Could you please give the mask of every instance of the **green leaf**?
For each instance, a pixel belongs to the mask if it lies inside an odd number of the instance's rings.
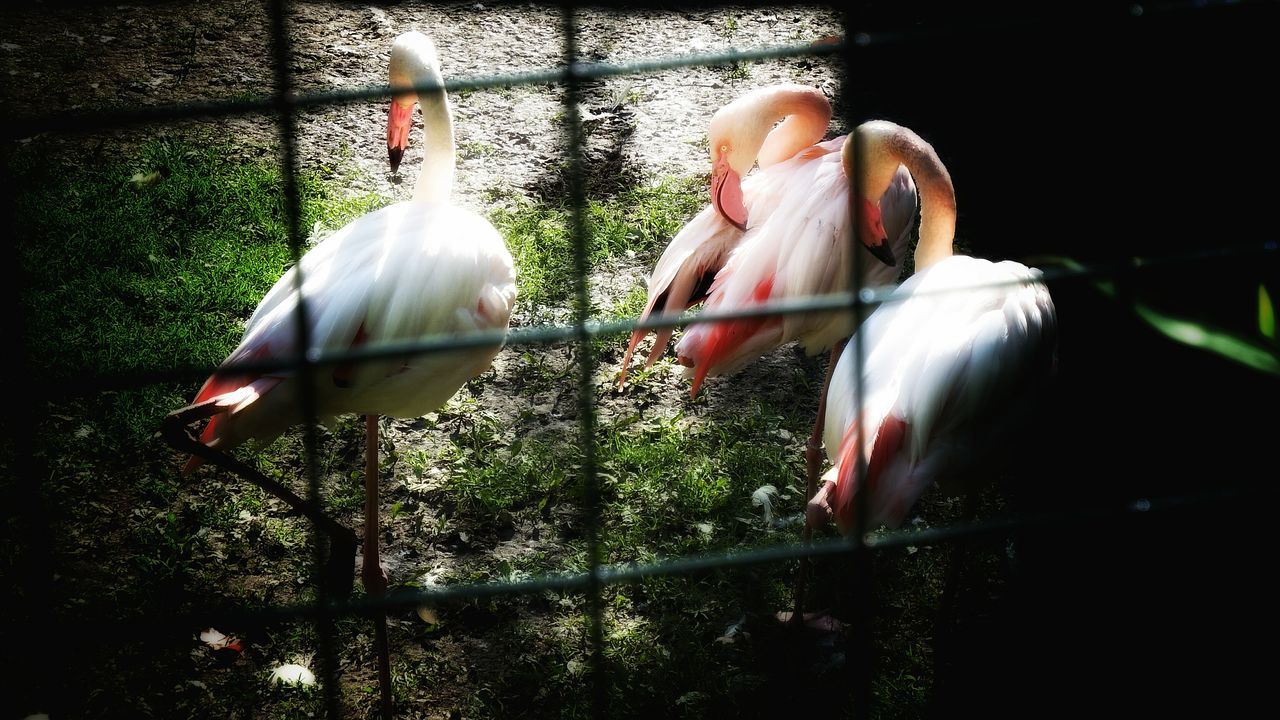
[[[1275,317],[1273,305],[1265,286],[1259,283],[1258,290],[1258,320],[1259,332],[1265,337],[1274,341],[1276,338],[1276,330]]]
[[[1186,345],[1211,352],[1259,371],[1280,376],[1280,358],[1274,350],[1251,339],[1211,325],[1182,319],[1162,312],[1141,303],[1134,303],[1131,308],[1141,319],[1166,337]],[[1273,309],[1265,288],[1259,285],[1259,330],[1266,338],[1275,339],[1275,329]],[[1080,271],[1086,267],[1076,260],[1063,256],[1040,256],[1027,261],[1035,265],[1054,265]],[[1107,297],[1116,299],[1115,285],[1108,281],[1094,281],[1094,286]]]
[[[1143,304],[1134,304],[1134,311],[1147,323],[1170,339],[1194,347],[1214,353],[1259,371],[1280,376],[1280,359],[1274,351],[1252,340],[1209,325],[1180,319],[1160,312]]]

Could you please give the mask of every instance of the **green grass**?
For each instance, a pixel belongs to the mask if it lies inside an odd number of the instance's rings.
[[[219,362],[235,344],[248,314],[289,263],[280,175],[271,162],[238,161],[221,148],[156,142],[131,159],[80,169],[74,179],[27,159],[16,166],[25,191],[17,200],[20,257],[29,281],[23,295],[28,347],[45,379]],[[48,501],[67,579],[59,611],[96,617],[193,607],[207,601],[252,606],[311,599],[311,527],[257,489],[212,471],[182,481],[173,454],[149,438],[160,416],[189,399],[196,380],[83,398],[53,408],[41,441],[50,476]],[[411,586],[438,568],[443,583],[512,581],[588,567],[582,458],[576,421],[547,422],[545,408],[518,405],[525,396],[575,410],[577,364],[563,346],[508,349],[506,374],[478,377],[423,425],[422,445],[384,446],[384,526],[397,534],[389,550],[402,562],[394,583]],[[669,382],[670,360],[633,374],[628,392],[598,422],[595,444],[605,562],[646,562],[796,541],[797,527],[769,525],[750,496],[762,484],[778,487],[775,516],[797,515],[803,503],[801,445],[812,421],[813,371],[796,368],[780,394],[727,407],[683,397],[651,405]],[[786,607],[795,565],[774,565],[647,580],[603,589],[609,714],[621,716],[761,716],[777,696],[777,669],[765,640],[736,634],[741,619]],[[428,626],[406,611],[393,624],[395,692],[400,701],[467,716],[585,717],[590,707],[587,604],[577,592],[460,601],[442,609],[440,626]],[[313,625],[280,623],[252,630],[249,653],[230,667],[217,667],[185,637],[134,642],[131,669],[109,660],[92,677],[125,680],[85,702],[116,709],[151,700],[141,711],[161,716],[303,716],[323,709],[319,690],[275,687],[264,682],[270,667],[318,649]],[[876,575],[891,592],[875,693],[919,708],[927,698],[932,608],[939,588],[943,553],[924,550],[897,558]],[[588,262],[598,272],[620,265],[650,267],[668,241],[705,202],[705,181],[667,179],[588,205]],[[525,201],[490,213],[516,259],[521,305],[536,318],[566,309],[573,297],[574,269],[567,208]],[[327,510],[351,526],[362,513],[362,435],[359,421],[349,416],[319,434],[318,467]],[[344,667],[344,701],[359,716],[376,706],[370,627],[365,619],[344,618],[334,631]],[[374,196],[343,197],[325,173],[300,177],[304,228],[333,229],[385,201]],[[250,457],[265,473],[303,487],[301,445],[293,434]],[[645,290],[638,284],[615,293],[603,317],[633,317],[643,308]],[[819,565],[814,596],[835,597],[844,577],[832,560]],[[508,391],[518,407],[501,414],[490,405],[491,394]],[[625,342],[615,336],[592,341],[597,353]],[[514,548],[501,538],[519,528]]]
[[[631,252],[640,257],[655,259],[670,239],[705,202],[705,190],[697,180],[665,180],[654,185],[632,188],[605,202],[589,201],[587,212],[588,236],[587,257],[590,268]],[[571,212],[568,208],[544,203],[523,202],[513,209],[497,209],[490,218],[508,243],[517,267],[518,301],[528,309],[564,304],[572,297],[575,277],[571,228]]]
[[[35,358],[32,369],[39,381],[56,382],[58,378],[191,366],[215,366],[238,343],[244,320],[290,263],[282,179],[273,164],[229,161],[225,149],[160,142],[145,146],[134,160],[79,168],[72,182],[32,159],[20,160],[15,169],[19,185],[27,189],[16,201],[18,243],[24,277],[23,308],[28,320],[26,342]],[[159,408],[175,408],[175,387],[168,385],[122,394],[106,404],[106,422],[135,443],[155,430]],[[331,228],[382,203],[375,195],[344,199],[331,194],[317,175],[299,177],[303,229],[319,224]]]

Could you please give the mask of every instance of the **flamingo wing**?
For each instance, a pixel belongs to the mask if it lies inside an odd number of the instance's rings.
[[[863,450],[868,460],[867,519],[874,524],[899,525],[922,492],[935,481],[978,460],[1004,439],[1026,412],[1038,381],[1051,370],[1056,334],[1056,316],[1047,289],[1038,281],[1039,273],[1014,262],[998,263],[957,255],[937,263],[909,279],[862,326],[864,405],[859,413],[853,378],[855,342],[851,340],[835,369],[827,399],[825,443],[837,459],[836,517],[843,531],[851,524],[854,498],[857,494],[855,426],[860,422],[866,429]],[[880,438],[886,427],[895,435],[892,443]]]
[[[803,153],[776,168],[775,174],[789,173],[773,211],[758,225],[749,229],[711,285],[706,308],[724,310],[745,308],[772,300],[817,296],[848,290],[852,262],[848,234],[851,223],[848,182],[838,151],[846,139],[842,136],[816,146],[826,151],[805,158]],[[694,368],[694,394],[706,376],[732,373],[768,351],[795,339],[811,354],[830,347],[853,331],[851,316],[844,312],[795,314],[769,319],[755,318],[694,326],[683,337],[676,350],[683,362]],[[916,190],[909,174],[901,165],[880,202],[896,257],[904,257],[916,208]],[[860,246],[854,251],[865,253],[862,281],[868,287],[896,282],[899,268],[884,265]]]
[[[365,215],[321,241],[300,262],[312,353],[337,353],[359,345],[408,341],[438,334],[455,334],[507,327],[515,295],[513,262],[496,230],[476,214],[443,204],[399,203]],[[313,391],[318,415],[323,419],[348,412],[411,417],[429,412],[450,396],[467,379],[485,368],[501,344],[466,350],[379,359],[316,373]],[[212,446],[231,447],[252,438],[268,442],[290,425],[302,421],[295,391],[290,390],[296,377],[286,369],[269,375],[274,380],[250,401],[211,421],[203,438]],[[250,318],[243,339],[225,363],[259,359],[290,359],[296,354],[298,293],[294,267],[279,279]],[[264,378],[248,374],[210,377],[197,400],[227,395]]]

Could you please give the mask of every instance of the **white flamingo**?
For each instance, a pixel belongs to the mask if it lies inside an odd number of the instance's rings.
[[[441,89],[420,94],[408,89],[394,95],[389,113],[387,143],[393,169],[405,151],[415,102],[421,107],[426,137],[424,159],[412,199],[363,215],[321,241],[275,283],[249,319],[241,342],[224,364],[297,357],[297,307],[300,297],[295,274],[302,272],[310,353],[332,353],[435,336],[451,336],[483,331],[506,331],[516,295],[513,260],[500,235],[485,218],[449,203],[455,165],[452,120],[434,45],[427,36],[410,31],[394,39],[388,76],[394,89],[435,83]],[[387,581],[378,558],[377,416],[418,417],[438,408],[468,380],[488,368],[501,346],[499,342],[478,347],[315,368],[308,389],[314,413],[322,421],[347,412],[366,415],[366,494],[362,581],[371,595],[384,593]],[[299,375],[290,369],[256,374],[216,374],[207,380],[192,405],[172,414],[167,421],[167,437],[193,454],[184,471],[189,472],[206,459],[240,470],[246,469],[224,452],[246,441],[269,442],[291,426],[304,421]],[[351,549],[351,534],[279,484],[258,475],[250,479],[278,495],[330,532],[334,540],[331,580],[341,589],[350,587],[351,566],[342,557],[342,548]],[[379,623],[383,705],[389,710],[390,684],[386,660],[385,619]],[[186,433],[187,424],[210,417],[198,443]]]
[[[826,400],[825,446],[833,464],[807,508],[806,530],[834,520],[842,534],[853,532],[860,513],[864,529],[900,525],[922,492],[932,484],[971,470],[996,453],[1028,413],[1056,363],[1056,312],[1039,272],[1013,261],[995,262],[953,254],[956,205],[950,177],[931,146],[908,128],[877,120],[859,127],[866,137],[865,190],[870,197],[886,184],[898,162],[908,165],[921,187],[921,224],[915,271],[861,326],[836,363]],[[853,376],[859,340],[864,353],[860,396]],[[857,469],[859,450],[866,462],[862,476]]]
[[[709,129],[712,201],[673,238],[657,262],[648,284],[648,300],[640,320],[655,316],[676,316],[707,298],[723,269],[764,225],[776,217],[795,218],[815,210],[847,216],[847,189],[836,153],[842,148],[844,136],[822,142],[831,117],[831,106],[819,89],[795,84],[779,84],[756,89],[721,108],[713,116]],[[900,180],[888,189],[879,203],[893,231],[888,242],[869,226],[863,237],[879,236],[880,243],[870,246],[866,265],[868,285],[897,280],[896,258],[905,252],[910,223],[915,211],[914,187],[904,169]],[[765,243],[791,243],[790,234],[821,230],[823,239],[828,233],[823,220],[808,227],[797,225],[766,235]],[[673,329],[657,329],[655,341],[644,365],[648,366],[663,354]],[[632,353],[650,331],[635,330],[623,358],[620,384],[625,381]],[[693,386],[694,393],[707,371],[722,372],[726,369],[707,363]],[[734,364],[734,370],[765,351],[761,351]],[[865,213],[868,223],[874,222],[873,213]],[[759,172],[747,174],[758,162]],[[845,187],[843,193],[831,186]]]

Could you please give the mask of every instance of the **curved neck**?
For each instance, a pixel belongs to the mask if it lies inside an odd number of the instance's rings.
[[[863,195],[873,205],[888,188],[899,164],[905,166],[915,180],[920,195],[921,215],[919,239],[915,254],[916,271],[952,255],[956,220],[956,198],[951,176],[930,144],[909,129],[891,122],[878,120],[864,123],[857,128],[855,136],[866,155],[863,170]],[[852,175],[852,143],[846,143],[845,164],[846,173]]]
[[[433,93],[426,93],[418,98],[424,126],[424,159],[415,184],[413,200],[428,202],[449,202],[455,170],[455,143],[450,107],[446,93],[441,90]]]
[[[455,169],[454,135],[450,108],[434,46],[430,39],[420,33],[410,32],[397,37],[392,51],[389,74],[391,87],[434,85],[440,89],[420,92],[409,91],[396,95],[394,101],[404,106],[417,100],[422,114],[424,130],[424,159],[415,185],[413,200],[429,202],[447,202],[450,197]]]
[[[729,166],[741,176],[745,176],[758,158],[761,169],[790,158],[797,152],[820,141],[826,133],[832,112],[829,101],[818,89],[802,85],[782,84],[759,89],[741,97],[720,109],[712,118],[709,136],[713,165],[726,150]]]

